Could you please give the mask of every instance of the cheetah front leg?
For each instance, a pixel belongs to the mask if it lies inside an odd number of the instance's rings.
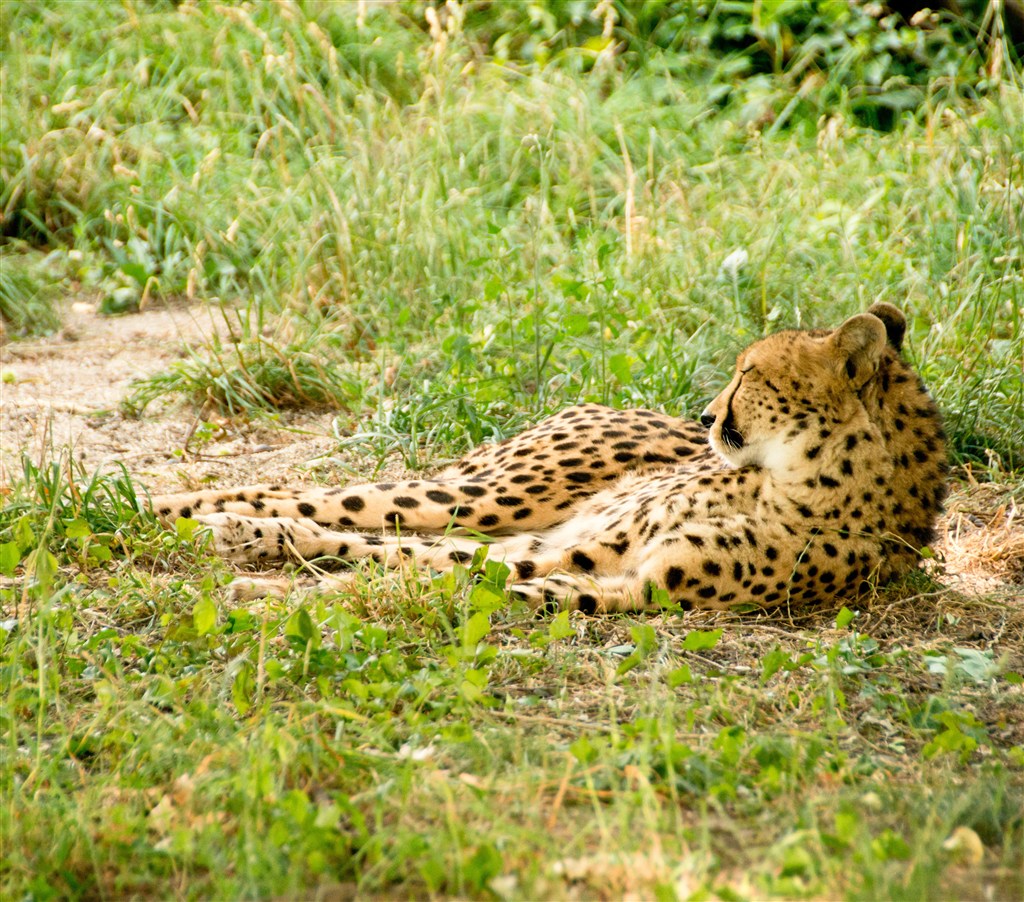
[[[509,588],[510,593],[525,601],[537,610],[553,613],[559,610],[579,610],[588,615],[603,613],[614,613],[645,610],[650,607],[649,590],[646,594],[642,581],[636,576],[609,576],[593,577],[567,572],[556,572],[546,576],[514,581]]]

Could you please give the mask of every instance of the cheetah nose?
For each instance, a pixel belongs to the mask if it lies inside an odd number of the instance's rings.
[[[700,421],[703,426],[710,429],[713,425],[716,419],[715,416],[708,413],[703,413],[700,418]]]

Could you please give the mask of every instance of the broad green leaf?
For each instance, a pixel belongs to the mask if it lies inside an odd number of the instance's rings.
[[[586,333],[590,328],[590,318],[582,314],[575,313],[567,315],[563,318],[561,324],[564,331],[569,337],[577,337]]]
[[[714,648],[718,643],[723,633],[723,629],[719,628],[711,631],[704,631],[696,630],[689,632],[683,641],[682,648],[689,651],[695,651]]]
[[[575,636],[576,632],[569,622],[569,611],[561,611],[553,618],[548,627],[548,635],[553,639],[566,639]]]
[[[875,857],[881,861],[896,860],[907,860],[911,854],[911,849],[905,840],[898,834],[891,830],[887,829],[871,841],[871,850]]]
[[[588,764],[594,761],[598,755],[598,750],[586,736],[582,736],[569,745],[569,752],[582,764]]]
[[[312,641],[316,633],[315,626],[309,614],[304,608],[300,607],[293,612],[286,622],[285,627],[285,633],[286,637],[299,639],[305,642]]]
[[[670,672],[667,676],[667,680],[668,684],[671,688],[675,688],[681,685],[693,683],[693,679],[690,667],[686,664],[683,665]]]
[[[791,660],[789,655],[777,646],[762,657],[762,672],[760,680],[762,684],[767,682],[783,665]]]
[[[837,616],[836,621],[836,629],[844,629],[856,618],[856,613],[844,606],[843,606]]]
[[[96,543],[92,543],[88,549],[88,558],[95,563],[100,563],[109,562],[112,558],[112,553],[110,549],[104,545]]]
[[[627,354],[615,354],[610,357],[608,362],[609,368],[618,381],[623,385],[627,385],[631,384],[633,380],[632,373],[632,360]]]
[[[217,619],[217,608],[211,597],[203,595],[200,599],[194,606],[193,611],[193,623],[199,635],[206,635],[215,628]]]
[[[471,606],[475,611],[485,614],[489,614],[503,607],[506,602],[505,595],[486,583],[477,583],[470,592],[469,601]]]
[[[460,689],[463,696],[467,701],[476,701],[482,697],[488,681],[488,673],[484,670],[476,669],[466,670]]]
[[[252,707],[252,700],[255,691],[254,668],[247,660],[241,666],[236,674],[232,684],[232,699],[238,713],[244,717]]]
[[[485,890],[490,880],[502,873],[503,859],[500,853],[492,843],[486,842],[478,847],[472,856],[465,864],[465,874],[470,884],[478,890]]]
[[[653,627],[648,624],[639,624],[631,627],[630,631],[633,639],[636,644],[636,651],[643,659],[656,650],[658,645],[656,632]]]
[[[92,535],[92,531],[88,523],[79,517],[65,523],[65,532],[68,537],[74,539],[83,538],[87,538]]]
[[[35,545],[35,538],[28,515],[24,515],[19,519],[14,529],[14,541],[22,552],[27,551]]]
[[[7,576],[11,576],[16,568],[21,558],[20,552],[17,543],[11,542],[0,544],[0,574]]]
[[[961,660],[954,667],[958,673],[977,683],[984,683],[995,677],[999,670],[999,664],[995,661],[994,654],[991,650],[982,650],[964,647],[955,647],[953,650]]]
[[[482,612],[477,612],[470,617],[466,622],[463,628],[463,644],[464,648],[469,649],[475,648],[478,642],[482,640],[490,630],[490,624],[488,616]]]

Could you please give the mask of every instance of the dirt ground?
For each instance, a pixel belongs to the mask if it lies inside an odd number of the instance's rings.
[[[69,304],[61,333],[48,338],[0,344],[0,490],[18,479],[23,452],[39,461],[68,446],[87,471],[109,470],[121,462],[138,483],[154,492],[266,482],[311,483],[310,467],[324,468],[351,469],[359,458],[339,450],[332,428],[334,416],[330,411],[284,411],[274,420],[243,422],[213,419],[218,428],[211,440],[201,443],[193,439],[200,412],[175,399],[152,405],[140,419],[126,415],[118,408],[134,380],[166,369],[219,326],[206,307],[166,307],[120,317],[100,316],[88,302]],[[1006,486],[972,480],[970,473],[960,473],[941,525],[941,539],[936,550],[945,563],[939,579],[950,588],[968,595],[992,593],[1024,602],[1024,514],[1014,493]]]
[[[140,483],[156,493],[198,487],[273,481],[306,482],[305,468],[310,461],[337,450],[331,429],[334,416],[331,412],[285,411],[275,423],[241,423],[215,417],[209,419],[219,427],[210,441],[198,442],[193,435],[201,420],[199,410],[176,399],[151,405],[141,418],[127,415],[119,408],[133,381],[166,369],[185,355],[185,349],[224,327],[205,308],[176,306],[116,317],[98,315],[91,304],[80,302],[69,305],[60,334],[37,340],[9,342],[0,348],[0,419],[0,482],[7,483],[19,474],[22,452],[37,460],[50,449],[70,448],[89,473],[96,469],[108,471],[120,461]]]

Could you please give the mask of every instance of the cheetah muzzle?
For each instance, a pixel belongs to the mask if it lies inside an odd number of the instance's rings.
[[[539,607],[557,604],[590,613],[644,609],[657,597],[686,608],[743,609],[830,602],[852,596],[918,566],[921,549],[929,543],[946,493],[947,459],[940,417],[921,380],[900,356],[906,320],[891,304],[876,304],[832,330],[783,331],[756,342],[740,353],[732,380],[704,411],[699,424],[646,410],[619,411],[593,404],[571,407],[503,443],[482,446],[432,479],[300,490],[258,486],[156,497],[152,508],[165,523],[192,516],[212,532],[215,550],[236,564],[327,558],[346,561],[370,558],[388,567],[413,566],[442,570],[470,562],[480,547],[510,567],[512,590]]]

